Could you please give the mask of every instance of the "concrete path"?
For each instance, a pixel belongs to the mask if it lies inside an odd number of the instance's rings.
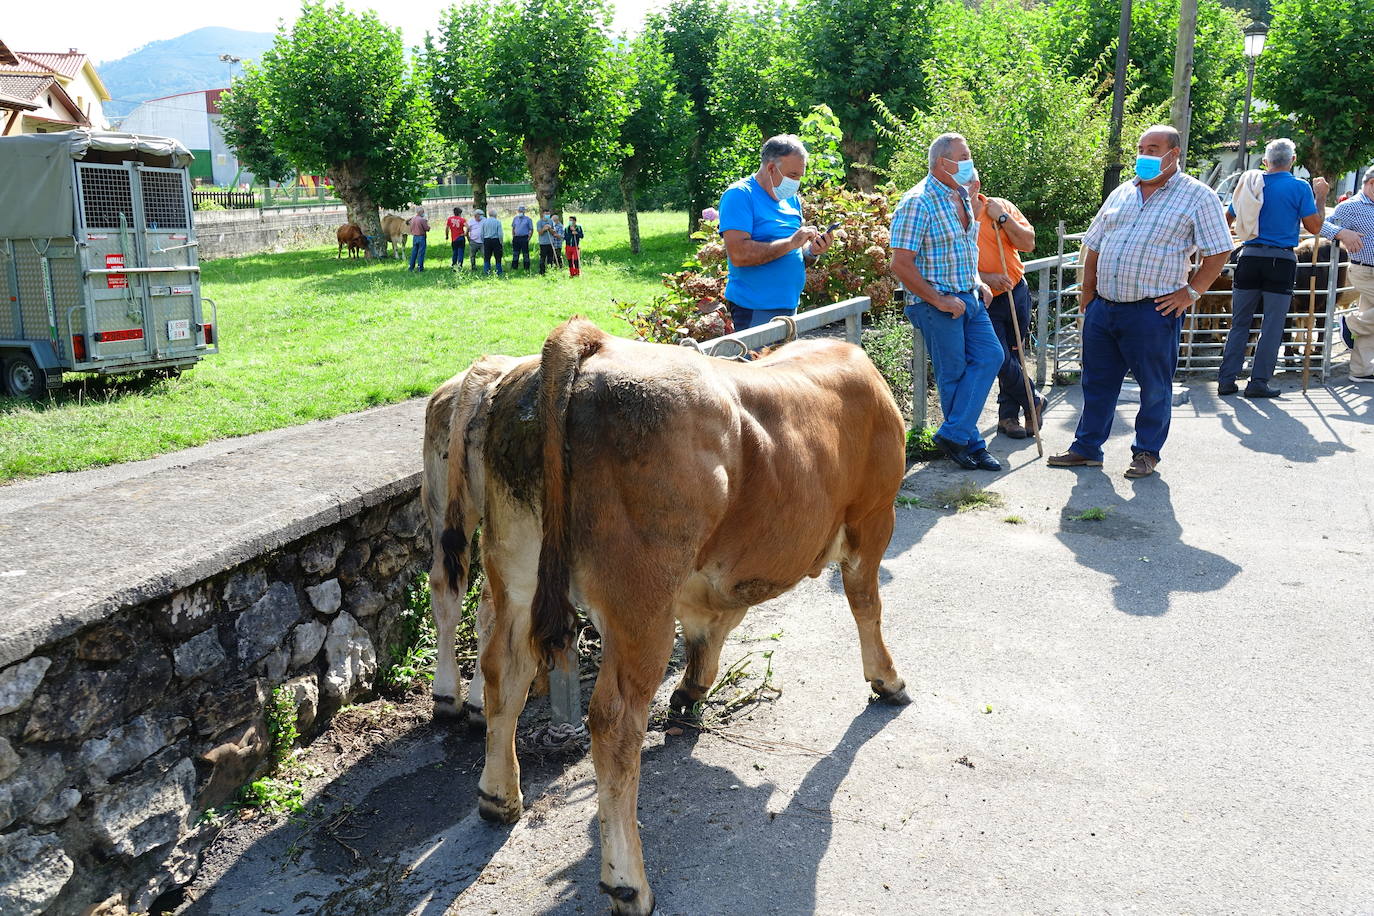
[[[1104,470],[1055,471],[1036,459],[1032,442],[992,441],[1010,467],[1001,474],[965,473],[942,461],[913,468],[906,485],[923,506],[903,509],[885,567],[886,634],[916,702],[902,710],[867,704],[853,628],[835,575],[826,575],[751,613],[725,650],[725,662],[770,649],[780,699],[718,733],[649,736],[639,810],[649,868],[663,914],[1093,913],[1371,913],[1374,908],[1374,615],[1369,582],[1374,546],[1374,386],[1332,385],[1270,402],[1215,398],[1214,385],[1194,385],[1179,408],[1159,476],[1134,483],[1120,476],[1129,460],[1129,423],[1120,422]],[[405,758],[380,752],[330,785],[330,804],[355,804],[356,864],[332,843],[298,846],[299,826],[272,831],[200,887],[188,913],[601,914],[591,761],[526,769],[527,816],[514,828],[492,828],[473,813],[479,743],[462,733],[436,733],[409,746]],[[1053,389],[1046,451],[1063,450],[1073,435],[1079,391]],[[1002,495],[1004,507],[963,513],[944,510],[939,495],[969,479]],[[1078,518],[1094,507],[1107,512],[1101,521]]]

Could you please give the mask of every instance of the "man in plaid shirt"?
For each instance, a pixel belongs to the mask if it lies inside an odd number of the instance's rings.
[[[890,229],[891,271],[909,293],[904,315],[921,331],[931,357],[944,419],[934,441],[953,462],[967,469],[1001,470],[1001,463],[990,454],[977,427],[981,411],[1005,357],[985,307],[992,293],[978,277],[978,222],[974,217],[968,186],[976,175],[967,141],[960,135],[951,133],[935,138],[928,151],[929,176],[901,198]]]
[[[1100,209],[1083,241],[1080,306],[1084,313],[1082,328],[1082,374],[1083,410],[1070,451],[1048,458],[1051,467],[1100,467],[1125,373],[1132,372],[1141,390],[1132,461],[1124,476],[1137,479],[1153,474],[1169,430],[1172,406],[1172,380],[1177,365],[1183,313],[1208,289],[1225,264],[1233,244],[1219,199],[1207,186],[1180,171],[1180,136],[1173,128],[1159,124],[1148,129],[1138,141],[1137,176],[1114,189]],[[1200,251],[1203,261],[1189,283],[1192,252]]]

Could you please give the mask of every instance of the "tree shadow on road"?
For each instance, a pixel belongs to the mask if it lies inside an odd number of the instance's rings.
[[[1169,611],[1173,592],[1211,592],[1223,588],[1241,570],[1238,565],[1217,554],[1183,543],[1181,526],[1176,517],[1167,482],[1158,475],[1135,481],[1130,499],[1118,495],[1110,479],[1099,469],[1081,469],[1062,514],[1058,539],[1074,552],[1079,564],[1115,578],[1112,594],[1116,609],[1133,616],[1161,616]]]

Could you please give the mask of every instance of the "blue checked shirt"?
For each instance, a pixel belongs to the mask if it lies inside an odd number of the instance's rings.
[[[978,222],[972,215],[966,192],[950,188],[937,180],[928,178],[907,192],[898,204],[890,229],[890,245],[892,249],[905,249],[914,253],[914,264],[919,274],[940,293],[949,295],[974,291],[977,285],[978,250],[977,246]],[[959,219],[960,207],[968,215],[969,225],[966,230]]]
[[[1322,237],[1333,238],[1340,231],[1348,229],[1360,234],[1363,239],[1363,246],[1360,252],[1350,256],[1353,262],[1374,266],[1374,201],[1362,192],[1338,204],[1326,219],[1320,231]]]
[[[1199,250],[1204,257],[1232,251],[1233,243],[1218,196],[1200,181],[1179,172],[1143,202],[1135,178],[1120,185],[1104,201],[1083,240],[1083,246],[1098,252],[1097,291],[1104,299],[1119,302],[1132,302],[1166,295],[1181,289],[1188,281],[1192,253]]]

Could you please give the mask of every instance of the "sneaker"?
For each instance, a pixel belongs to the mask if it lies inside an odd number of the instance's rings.
[[[1258,398],[1276,398],[1281,396],[1281,390],[1269,386],[1266,382],[1252,380],[1246,387],[1244,391],[1244,396],[1251,399]]]
[[[1374,383],[1374,375],[1369,375],[1361,376],[1352,374],[1348,377],[1351,382],[1364,383]]]
[[[1236,394],[1239,389],[1237,384],[1233,381],[1218,381],[1217,392],[1219,396],[1227,396]]]
[[[1101,460],[1092,460],[1070,450],[1058,455],[1052,455],[1047,460],[1048,466],[1062,468],[1095,467],[1101,467],[1103,463]]]
[[[1153,455],[1143,452],[1135,454],[1133,461],[1123,475],[1128,478],[1137,479],[1154,475],[1158,460]]]
[[[1342,316],[1340,320],[1340,333],[1341,339],[1348,349],[1354,349],[1354,337],[1348,326],[1347,322],[1348,316]]]

